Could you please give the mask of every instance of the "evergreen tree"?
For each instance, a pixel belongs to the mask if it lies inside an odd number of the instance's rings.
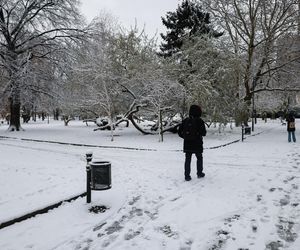
[[[167,12],[166,17],[162,17],[162,21],[164,26],[168,29],[166,35],[161,34],[163,41],[160,47],[160,55],[167,57],[172,55],[178,52],[181,48],[185,39],[187,39],[193,36],[209,35],[214,37],[218,37],[222,35],[222,33],[217,32],[212,29],[210,25],[210,17],[209,13],[203,12],[202,8],[197,0],[184,0],[178,7],[175,12]]]

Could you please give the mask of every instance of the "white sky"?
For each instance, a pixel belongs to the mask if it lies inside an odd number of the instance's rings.
[[[180,0],[81,0],[82,4],[81,8],[82,12],[86,17],[89,22],[91,20],[100,13],[101,10],[104,10],[109,13],[118,18],[119,22],[126,28],[134,27],[136,21],[140,30],[145,26],[145,31],[151,38],[157,31],[158,37],[161,32],[165,33],[165,29],[161,21],[161,16],[165,16],[168,11],[175,11]]]

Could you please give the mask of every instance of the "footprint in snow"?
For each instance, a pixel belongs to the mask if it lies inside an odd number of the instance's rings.
[[[258,229],[257,223],[255,219],[252,219],[251,222],[251,228],[253,233],[256,233]]]
[[[178,233],[172,229],[169,225],[165,225],[161,227],[160,226],[159,231],[160,231],[168,237],[171,238],[178,238]]]
[[[130,240],[141,234],[144,229],[142,227],[137,230],[130,229],[128,233],[125,234],[124,239],[126,240]]]
[[[226,224],[234,222],[240,219],[240,215],[236,214],[232,216],[225,219],[225,223],[223,224],[228,225]]]
[[[105,231],[107,235],[113,234],[113,233],[121,231],[123,228],[123,226],[121,226],[119,221],[115,221],[112,225],[106,228]]]
[[[150,217],[151,220],[155,220],[157,218],[158,214],[158,213],[156,210],[154,213],[149,211],[144,211],[145,214]]]
[[[287,242],[292,243],[290,242],[295,242],[298,236],[297,233],[294,232],[295,222],[294,222],[290,220],[284,219],[286,218],[279,217],[279,222],[276,226],[277,228],[277,232],[279,237]]]
[[[295,179],[295,176],[289,176],[291,177],[286,177],[288,178],[283,181],[285,184]]]
[[[281,199],[280,198],[279,204],[280,202],[280,206],[285,206],[289,204],[290,202],[290,196],[289,195],[285,195],[285,197]]]
[[[257,195],[256,201],[259,202],[262,200],[262,195],[258,194],[260,195]]]
[[[297,186],[299,185],[293,184],[292,183],[292,188],[296,190],[298,190],[299,187]]]
[[[220,230],[216,233],[217,237],[215,240],[215,241],[212,246],[207,249],[209,250],[221,250],[226,243],[227,240],[231,238],[230,233],[224,230]]]
[[[131,205],[135,204],[139,199],[140,201],[141,196],[135,196],[137,197],[133,197],[132,200],[129,201],[128,204]]]
[[[266,250],[277,250],[282,249],[283,245],[283,243],[279,240],[277,241],[273,241],[267,244],[266,246]]]

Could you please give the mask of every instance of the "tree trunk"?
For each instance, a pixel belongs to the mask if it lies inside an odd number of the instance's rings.
[[[57,108],[54,110],[53,111],[54,120],[59,120],[59,109]]]
[[[13,95],[9,100],[10,102],[10,125],[8,130],[11,131],[20,131],[21,128],[20,123],[20,106],[19,96],[15,96]],[[19,95],[17,94],[16,94],[15,95]]]
[[[37,118],[36,120],[37,116],[37,109],[35,106],[34,108],[33,111],[34,109],[33,114],[33,121],[36,122]]]
[[[10,86],[10,95],[9,99],[10,111],[10,122],[8,130],[11,131],[20,131],[21,127],[20,123],[21,113],[21,109],[20,111],[21,106],[20,89],[20,85],[19,81],[18,72],[17,54],[13,51],[9,51],[10,53],[11,58],[10,58],[8,63],[9,67],[9,71],[8,71],[11,83]]]

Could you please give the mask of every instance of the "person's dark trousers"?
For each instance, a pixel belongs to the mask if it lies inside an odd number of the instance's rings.
[[[295,131],[288,131],[288,142],[291,142],[291,138],[293,138],[293,142],[296,142]]]
[[[185,177],[191,176],[190,175],[191,169],[190,165],[191,165],[192,154],[194,154],[190,152],[186,152],[185,155]],[[203,171],[203,158],[202,153],[198,152],[196,153],[195,153],[197,160],[197,175],[199,176]]]

